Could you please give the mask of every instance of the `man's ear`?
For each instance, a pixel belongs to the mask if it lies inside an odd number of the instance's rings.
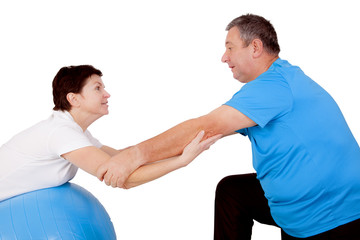
[[[66,97],[68,102],[69,102],[72,107],[78,107],[80,104],[78,100],[78,98],[77,94],[71,92],[69,93],[68,93]]]
[[[253,57],[256,58],[260,57],[262,54],[264,50],[263,44],[261,40],[259,39],[254,39],[251,43],[253,50]]]

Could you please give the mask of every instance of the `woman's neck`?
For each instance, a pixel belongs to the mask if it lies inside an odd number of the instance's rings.
[[[74,120],[83,130],[85,132],[88,127],[95,121],[100,117],[95,117],[87,113],[82,112],[77,110],[77,109],[74,108],[69,111],[69,112],[72,117]]]

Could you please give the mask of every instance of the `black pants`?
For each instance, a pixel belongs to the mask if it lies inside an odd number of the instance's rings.
[[[216,190],[215,207],[214,240],[251,240],[252,228],[255,220],[260,223],[271,225],[278,227],[271,215],[267,200],[264,195],[264,192],[255,174],[247,174],[243,175],[236,175],[226,177],[219,182]],[[360,240],[360,219],[325,232],[305,239],[311,240]],[[281,229],[281,240],[288,240],[304,239],[305,238],[296,238],[288,235]]]

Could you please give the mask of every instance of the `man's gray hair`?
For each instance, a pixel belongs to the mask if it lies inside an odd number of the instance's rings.
[[[226,29],[227,31],[234,27],[237,27],[240,33],[240,37],[244,42],[247,47],[254,39],[258,39],[262,41],[265,50],[270,54],[274,55],[278,55],[280,51],[280,46],[279,46],[276,32],[274,28],[270,22],[264,18],[260,16],[252,14],[246,14],[234,19],[227,25]]]

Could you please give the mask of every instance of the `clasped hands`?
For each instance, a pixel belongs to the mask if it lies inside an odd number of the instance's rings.
[[[96,173],[97,177],[100,181],[104,181],[106,185],[114,187],[125,188],[126,190],[126,182],[129,176],[138,168],[143,165],[147,163],[136,145],[125,149],[119,153],[116,157],[112,158],[100,165]],[[204,131],[200,131],[197,135],[184,149],[181,155],[179,156],[178,161],[180,161],[182,166],[186,166],[200,154],[207,149],[219,139],[223,136],[219,134],[211,137],[210,137],[202,141],[204,135]]]
[[[129,176],[138,168],[145,163],[136,153],[138,151],[137,146],[133,146],[127,148],[123,150],[118,154],[115,157],[111,158],[99,166],[96,173],[97,178],[101,181],[104,181],[105,184],[109,186],[123,188],[127,188],[125,184]]]

